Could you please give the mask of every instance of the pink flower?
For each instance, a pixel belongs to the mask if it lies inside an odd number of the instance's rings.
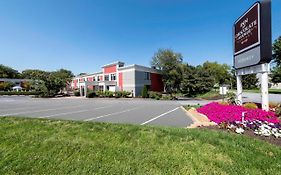
[[[275,113],[270,111],[271,112],[264,111],[261,109],[249,109],[241,106],[231,105],[223,105],[216,102],[215,102],[208,104],[196,110],[199,112],[205,115],[212,121],[218,124],[222,123],[223,122],[227,122],[242,121],[242,113],[245,112],[245,117],[243,118],[247,121],[251,121],[255,120],[266,121],[272,123],[280,123]]]

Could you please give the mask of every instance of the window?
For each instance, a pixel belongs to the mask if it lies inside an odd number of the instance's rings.
[[[109,75],[105,75],[104,77],[105,81],[109,81]]]
[[[96,81],[96,79],[97,78],[93,77],[93,81]]]
[[[97,81],[100,81],[100,76],[98,76],[97,79]]]
[[[150,72],[145,72],[145,76],[144,79],[146,80],[150,80]]]
[[[111,74],[111,81],[116,80],[116,74]]]

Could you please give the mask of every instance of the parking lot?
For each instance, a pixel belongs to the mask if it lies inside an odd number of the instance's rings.
[[[192,124],[192,121],[180,107],[181,105],[176,101],[163,101],[136,99],[101,99],[97,98],[93,99],[79,98],[68,98],[46,99],[23,97],[9,97],[0,97],[0,116],[15,116],[28,117],[53,119],[77,120],[91,122],[100,122],[123,123],[142,125],[156,125],[165,126],[186,127]]]

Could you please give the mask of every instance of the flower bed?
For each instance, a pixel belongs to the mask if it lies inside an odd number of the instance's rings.
[[[196,110],[199,112],[207,116],[210,120],[218,124],[222,123],[223,122],[228,122],[243,121],[241,120],[248,121],[256,121],[254,120],[262,121],[266,121],[270,123],[280,123],[279,119],[278,118],[274,112],[268,112],[264,111],[261,109],[248,109],[242,106],[230,105],[225,105],[214,102],[209,104],[208,104]],[[242,113],[244,113],[244,118],[243,120]]]
[[[243,134],[246,130],[253,131],[256,135],[263,136],[273,136],[276,138],[281,138],[281,128],[280,121],[277,116],[274,112],[267,112],[260,109],[249,109],[242,106],[228,105],[220,104],[215,102],[206,105],[196,110],[205,115],[212,121],[218,124],[220,128],[230,130],[239,134]]]

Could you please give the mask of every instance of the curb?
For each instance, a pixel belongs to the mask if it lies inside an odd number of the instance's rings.
[[[197,128],[201,126],[209,126],[218,125],[214,122],[212,122],[207,118],[208,117],[204,115],[197,112],[196,109],[194,109],[186,110],[182,105],[181,107],[192,120],[194,123],[189,126],[185,127],[188,128]]]

